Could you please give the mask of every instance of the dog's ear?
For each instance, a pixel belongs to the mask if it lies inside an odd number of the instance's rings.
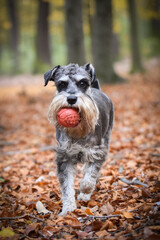
[[[100,89],[100,85],[98,79],[96,77],[95,70],[92,64],[88,63],[84,65],[84,69],[88,72],[91,78],[91,87],[94,88]]]
[[[60,66],[61,65],[59,65],[55,67],[44,74],[45,85],[44,85],[45,87],[48,83],[48,81],[54,81],[54,77],[55,73]]]

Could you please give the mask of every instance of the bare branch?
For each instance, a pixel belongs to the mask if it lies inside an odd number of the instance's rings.
[[[131,180],[129,180],[125,178],[120,178],[119,180],[129,185],[140,185],[148,188],[149,186],[148,185],[141,182],[138,178],[134,178]]]
[[[100,219],[105,220],[106,219],[114,217],[118,217],[122,216],[119,214],[115,214],[117,215],[112,215],[98,216],[94,216],[90,215],[86,217],[83,217],[77,218],[81,221],[87,220]]]
[[[23,218],[27,217],[27,216],[38,220],[39,221],[45,222],[44,221],[44,220],[33,215],[29,214],[24,214],[24,215],[12,217],[0,217],[0,220],[14,220]]]

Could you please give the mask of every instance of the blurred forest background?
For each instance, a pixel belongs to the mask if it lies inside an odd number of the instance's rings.
[[[81,239],[160,240],[160,235],[160,116],[160,22],[160,0],[0,0],[0,239],[64,239],[68,240]],[[48,107],[56,91],[52,82],[44,89],[43,73],[57,65],[63,65],[74,62],[83,65],[88,62],[93,63],[98,78],[102,84],[102,91],[112,99],[115,111],[115,118],[110,147],[110,153],[106,162],[103,167],[96,189],[89,202],[76,201],[78,209],[64,217],[58,217],[62,206],[60,188],[56,174],[53,147],[56,143],[56,131],[48,121],[47,116]],[[80,166],[78,166],[75,182],[75,190],[77,196],[82,173]],[[39,200],[49,212],[46,214],[39,214],[36,207]],[[122,78],[126,79],[123,83]]]
[[[98,77],[103,81],[108,82],[116,81],[121,79],[114,73],[113,67],[113,63],[117,61],[124,60],[130,62],[130,71],[142,71],[144,61],[154,56],[160,56],[160,0],[1,0],[0,17],[0,74],[16,74],[29,73],[34,74],[39,73],[43,73],[53,66],[60,64],[61,65],[72,62],[83,64],[90,61],[95,66]]]

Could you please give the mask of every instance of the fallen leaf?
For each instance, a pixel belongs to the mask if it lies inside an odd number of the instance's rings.
[[[49,226],[45,226],[42,231],[42,233],[47,237],[45,238],[50,237],[52,237],[54,233],[56,233],[60,231],[60,228],[58,227]]]
[[[31,209],[36,208],[36,202],[32,201],[28,202],[27,203],[28,209]]]
[[[91,227],[92,231],[97,231],[101,229],[103,224],[102,221],[97,220],[92,223],[91,222],[92,229]]]
[[[97,205],[97,202],[93,200],[91,200],[90,202],[89,200],[88,207],[90,207],[91,208]]]
[[[113,194],[112,200],[115,201],[117,200],[118,196],[118,192],[116,191],[114,191]]]
[[[112,221],[108,220],[106,220],[103,224],[102,229],[101,227],[101,231],[107,229],[105,230],[112,229],[113,228],[113,224]]]
[[[112,206],[108,201],[107,204],[102,206],[100,209],[103,215],[108,215],[114,212],[114,208]]]
[[[80,228],[82,224],[81,223],[76,217],[69,216],[65,216],[67,217],[64,217],[63,222],[64,220],[64,223],[71,226],[75,228]]]
[[[73,212],[78,216],[85,217],[87,215],[86,212],[85,212],[81,209],[75,209]]]
[[[28,235],[32,232],[33,232],[37,233],[39,229],[40,225],[39,223],[33,223],[29,224],[26,228],[26,235]]]
[[[133,218],[133,213],[131,212],[122,212],[122,214],[123,214],[125,218]]]
[[[40,213],[41,213],[45,214],[52,213],[46,209],[41,201],[38,201],[36,204],[36,208],[39,214]]]
[[[157,226],[149,226],[149,229],[154,230],[155,230],[159,231],[160,229],[160,225],[155,225]]]
[[[153,231],[148,228],[150,227],[145,227],[143,233],[144,231],[144,239],[149,240],[159,240],[159,238],[158,234],[154,233]]]
[[[109,235],[109,233],[105,230],[101,231],[96,232],[96,235],[100,238],[102,238]]]
[[[88,233],[84,231],[77,231],[76,233],[78,237],[78,240],[80,240],[85,239],[85,238],[90,236],[90,233]]]
[[[35,181],[36,183],[41,182],[44,180],[44,176],[43,175],[41,176],[37,179]]]
[[[151,193],[147,190],[144,188],[142,188],[142,194],[145,198],[146,197],[150,198],[151,197]]]
[[[94,215],[89,208],[86,208],[85,213],[88,215]]]
[[[127,167],[131,168],[135,168],[137,164],[137,162],[133,160],[131,160],[127,162]]]

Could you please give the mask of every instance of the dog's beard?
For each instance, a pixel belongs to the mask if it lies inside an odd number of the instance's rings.
[[[79,110],[80,116],[80,120],[79,124],[75,127],[71,128],[65,128],[59,125],[57,121],[57,115],[58,111],[62,108],[68,107],[68,108],[72,107],[67,103],[67,98],[68,97],[63,94],[57,94],[53,99],[49,108],[48,115],[48,117],[49,121],[57,127],[59,127],[63,128],[68,135],[73,138],[84,138],[87,134],[92,133],[94,133],[96,124],[97,124],[99,116],[99,111],[96,104],[90,95],[86,94],[80,94],[78,97],[76,104],[74,104],[73,108],[77,108]]]

